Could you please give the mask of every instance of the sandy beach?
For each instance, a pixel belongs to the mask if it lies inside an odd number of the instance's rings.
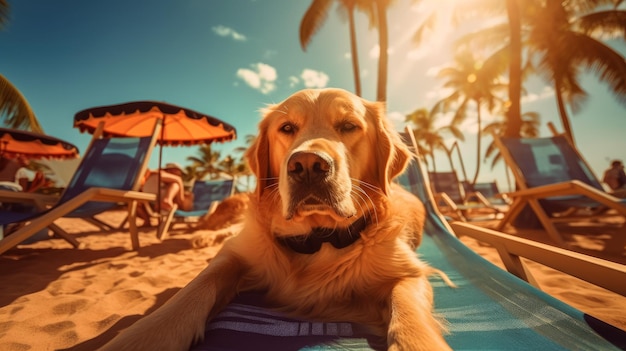
[[[117,332],[133,323],[162,304],[203,269],[220,248],[223,241],[219,239],[211,248],[193,249],[190,241],[196,234],[179,231],[162,242],[157,239],[154,229],[143,229],[140,238],[142,249],[138,252],[130,251],[130,237],[126,230],[103,233],[84,221],[73,219],[61,219],[56,223],[76,236],[85,247],[77,250],[61,239],[45,240],[13,249],[0,256],[0,278],[4,286],[0,291],[0,350],[93,350],[113,337]],[[594,316],[626,330],[626,316],[619,311],[626,311],[626,298],[536,264],[530,264],[533,273],[548,293]],[[463,242],[496,265],[502,265],[494,249],[468,238],[462,238]],[[98,217],[116,225],[124,216],[124,211],[110,211]],[[592,246],[594,237],[590,235],[588,244]],[[491,221],[480,224],[490,226]]]

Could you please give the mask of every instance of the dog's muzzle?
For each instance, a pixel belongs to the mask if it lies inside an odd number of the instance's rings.
[[[284,184],[284,190],[281,194],[285,200],[285,218],[290,219],[297,215],[304,216],[312,214],[324,214],[334,216],[338,218],[349,218],[355,215],[356,211],[350,197],[351,186],[349,176],[338,171],[339,167],[333,157],[321,150],[300,150],[292,153],[287,160],[286,167],[286,176],[287,180]]]
[[[315,185],[323,182],[330,177],[331,177],[334,172],[335,167],[332,158],[320,152],[308,151],[298,151],[291,155],[287,164],[288,169],[288,174],[292,181],[304,185],[314,186]]]

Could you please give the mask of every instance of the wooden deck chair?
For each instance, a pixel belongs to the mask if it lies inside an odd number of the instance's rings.
[[[458,240],[438,211],[433,199],[427,175],[418,159],[413,159],[405,173],[398,178],[399,183],[422,200],[427,210],[425,233],[417,253],[432,266],[445,272],[458,287],[452,289],[433,276],[434,302],[436,312],[446,319],[449,332],[445,337],[452,349],[459,350],[619,350],[626,347],[626,332],[596,319],[546,294],[522,280],[488,262]],[[325,322],[295,319],[267,307],[258,293],[241,294],[216,317],[207,323],[204,340],[190,349],[194,351],[223,350],[250,350],[262,348],[280,351],[311,350],[387,350],[385,340],[372,334],[361,325],[343,321]],[[595,271],[608,275],[614,281],[613,286],[625,293],[626,270],[615,263]],[[573,255],[568,263],[583,255]],[[558,249],[548,246],[547,251]],[[416,325],[416,333],[421,332]],[[581,265],[588,261],[580,260]]]
[[[434,194],[435,201],[439,205],[441,210],[450,214],[457,219],[463,221],[467,221],[471,212],[477,210],[486,210],[494,215],[500,214],[500,209],[495,206],[479,192],[474,191],[468,183],[459,181],[458,177],[455,171],[449,172],[430,172],[429,175]]]
[[[492,205],[497,208],[502,212],[506,212],[512,202],[510,198],[506,193],[502,193],[499,189],[498,185],[496,181],[490,182],[478,182],[471,187],[476,192],[481,194]]]
[[[236,181],[236,177],[231,179],[210,180],[202,181],[196,180],[192,188],[193,198],[193,208],[187,211],[176,208],[167,215],[162,222],[160,228],[158,228],[157,235],[159,239],[163,239],[167,237],[169,230],[175,225],[179,223],[184,223],[190,225],[197,223],[200,218],[213,212],[221,201],[234,194]]]
[[[518,190],[507,194],[513,201],[509,210],[495,229],[500,230],[515,219],[528,205],[551,239],[558,245],[567,246],[554,224],[572,222],[582,218],[586,219],[614,215],[609,209],[626,218],[626,199],[619,199],[605,192],[600,182],[579,152],[564,135],[538,138],[504,138],[494,135],[494,141],[507,165],[515,177]],[[620,235],[626,235],[626,227],[622,226]]]
[[[140,183],[161,128],[161,123],[157,122],[151,136],[139,138],[102,138],[102,124],[97,129],[87,150],[73,177],[56,204],[41,212],[32,214],[8,213],[0,214],[0,220],[11,222],[28,222],[28,224],[0,240],[0,253],[4,252],[45,228],[54,225],[54,221],[60,217],[81,218],[92,218],[94,215],[116,207],[121,203],[128,205],[130,234],[133,249],[139,249],[138,231],[136,225],[136,209],[138,201],[155,201],[155,195],[138,192]],[[56,226],[55,231],[77,248],[79,244],[71,235],[64,233],[60,227]],[[11,198],[0,198],[0,202],[10,201]]]

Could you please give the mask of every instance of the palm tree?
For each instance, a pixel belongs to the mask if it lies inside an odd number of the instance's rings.
[[[43,133],[43,130],[26,99],[16,87],[0,73],[0,118],[4,119],[4,124],[10,128],[19,129],[28,129],[37,132]]]
[[[482,108],[486,104],[488,111],[493,111],[497,103],[501,102],[496,93],[507,86],[499,81],[499,62],[495,60],[480,61],[475,58],[471,52],[459,52],[455,57],[456,66],[444,68],[439,72],[438,77],[446,80],[443,87],[452,89],[452,93],[437,103],[433,110],[446,112],[455,109],[455,114],[451,123],[457,125],[466,119],[468,107],[472,101],[475,105],[477,117],[477,135],[476,170],[471,184],[475,184],[479,175],[481,159],[482,117]]]
[[[377,20],[377,27],[379,34],[379,52],[378,71],[377,94],[377,101],[387,101],[387,88],[388,66],[388,32],[387,11],[394,1],[395,0],[372,0],[375,4],[375,12]]]
[[[617,10],[598,12],[594,12],[598,5],[615,3],[619,6],[622,1],[606,0],[587,1],[579,0],[563,1],[526,1],[525,6],[531,7],[528,20],[530,28],[528,38],[531,53],[538,61],[538,69],[544,79],[552,83],[554,87],[560,119],[565,133],[573,141],[572,129],[565,105],[569,105],[573,113],[577,112],[587,97],[587,93],[580,84],[581,66],[589,69],[598,75],[600,80],[610,85],[612,93],[622,102],[626,102],[626,60],[616,51],[594,37],[596,31],[602,29],[604,33],[620,31],[623,37],[626,26],[623,20],[626,16],[624,11]],[[622,22],[616,21],[615,18],[621,18]]]
[[[7,78],[0,74],[0,119],[4,120],[4,125],[13,128],[18,129],[22,128],[29,129],[36,132],[44,132],[26,99],[21,93]],[[0,30],[4,28],[7,24],[9,19],[9,5],[7,0],[0,0]]]
[[[506,136],[519,136],[523,121],[516,117],[518,107],[514,106],[522,92],[517,86],[528,70],[518,70],[522,51],[517,49],[517,34],[520,33],[520,47],[526,48],[529,58],[524,67],[535,64],[545,80],[552,83],[556,91],[557,105],[564,131],[573,140],[572,130],[565,106],[569,104],[572,112],[576,113],[588,95],[579,82],[582,67],[590,69],[596,73],[602,81],[607,82],[619,100],[626,101],[626,63],[621,55],[595,38],[609,35],[626,38],[626,11],[617,9],[625,3],[621,0],[572,0],[563,2],[552,0],[506,0],[509,25],[502,24],[465,36],[460,42],[466,44],[472,42],[479,47],[497,47],[493,55],[498,56],[509,65],[509,106]],[[502,0],[483,0],[491,6],[498,6],[503,4]],[[611,10],[594,11],[611,5]]]
[[[247,150],[253,143],[256,138],[256,135],[246,135],[245,138],[246,145],[242,147],[234,148],[233,152],[241,154],[239,161],[236,166],[236,171],[238,175],[242,175],[246,177],[246,190],[251,189],[251,184],[250,180],[253,174],[244,158],[245,153]]]
[[[506,12],[509,19],[508,23],[503,23],[497,27],[479,31],[463,37],[457,43],[460,50],[467,50],[467,46],[475,42],[479,42],[479,47],[493,46],[495,42],[501,46],[497,48],[494,54],[500,57],[502,74],[508,69],[509,81],[509,99],[505,104],[506,108],[505,112],[509,121],[507,125],[507,135],[514,136],[519,136],[519,131],[521,124],[521,94],[522,88],[521,83],[522,79],[521,56],[522,51],[521,44],[521,15],[519,11],[519,0],[466,0],[456,3],[453,12],[448,8],[438,8],[428,15],[417,28],[413,36],[413,42],[418,46],[422,44],[424,38],[429,31],[435,30],[438,23],[445,19],[445,27],[458,27],[458,23],[464,23],[468,20],[475,21],[478,16],[498,16]]]
[[[7,0],[0,0],[0,30],[4,28],[4,26],[8,23],[9,15],[9,5]]]
[[[510,39],[508,48],[509,58],[509,72],[508,95],[508,101],[505,112],[508,121],[504,133],[505,136],[514,137],[520,136],[524,124],[521,112],[522,74],[522,53],[521,30],[521,24],[520,5],[519,0],[506,0],[506,10],[508,19]]]
[[[199,157],[191,156],[187,157],[187,160],[192,162],[192,167],[195,168],[194,173],[198,175],[199,179],[201,179],[208,175],[212,178],[219,173],[219,169],[216,166],[218,163],[221,155],[219,151],[213,151],[210,144],[201,145],[198,149]]]
[[[218,161],[218,172],[227,174],[231,176],[235,176],[236,172],[236,160],[230,155],[226,155],[225,157]]]
[[[449,132],[455,137],[460,140],[464,140],[464,136],[455,124],[445,126],[437,127],[436,122],[438,114],[429,112],[426,108],[419,108],[406,116],[405,122],[410,122],[413,126],[413,132],[418,143],[418,152],[422,155],[430,155],[433,167],[433,172],[436,172],[436,167],[434,151],[438,149],[446,151],[451,168],[454,169],[450,153],[447,149],[444,143],[443,133]],[[427,161],[425,156],[425,161]]]
[[[387,11],[395,0],[338,0],[341,6],[346,9],[348,14],[350,23],[351,42],[354,76],[355,74],[355,84],[358,88],[357,96],[360,95],[360,78],[358,65],[356,45],[356,35],[354,29],[354,19],[353,15],[355,8],[365,13],[370,20],[370,24],[377,28],[379,35],[379,51],[377,93],[377,101],[386,101],[388,68],[388,34]],[[333,0],[313,0],[301,22],[300,31],[300,42],[304,49],[308,44],[313,34],[320,28],[327,16],[328,10]]]
[[[313,0],[302,19],[300,26],[300,41],[302,49],[305,51],[312,38],[321,27],[327,18],[328,12],[334,0]],[[338,0],[341,9],[345,10],[348,17],[349,30],[350,36],[351,54],[355,87],[355,94],[361,97],[361,84],[356,35],[355,20],[354,16],[356,4],[359,0]]]

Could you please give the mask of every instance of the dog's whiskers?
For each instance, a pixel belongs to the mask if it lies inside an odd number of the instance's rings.
[[[378,194],[382,196],[384,196],[384,193],[383,193],[381,188],[376,186],[372,184],[358,179],[352,178],[351,179],[354,184],[358,184],[358,186],[361,186],[368,189],[372,190]]]
[[[367,214],[369,214],[370,218],[374,218],[377,226],[379,222],[377,211],[373,201],[371,197],[367,193],[364,189],[359,186],[355,185],[351,191],[351,196],[356,196],[356,199],[353,197],[353,199],[358,200],[362,201],[355,201],[360,207],[362,212],[366,215],[364,208],[367,209]],[[368,202],[371,206],[363,205]],[[371,215],[373,211],[373,216]]]

